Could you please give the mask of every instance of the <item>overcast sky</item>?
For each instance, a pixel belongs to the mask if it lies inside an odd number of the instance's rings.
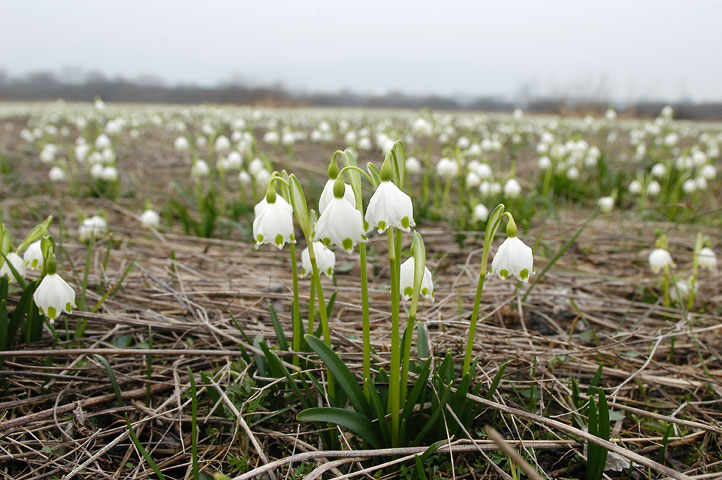
[[[590,2],[582,0],[416,1],[274,0],[240,1],[132,0],[114,1],[92,0],[0,0],[0,68],[13,75],[42,69],[58,72],[69,65],[133,78],[146,73],[173,82],[214,83],[236,75],[255,83],[281,82],[290,88],[318,91],[348,88],[365,92],[383,92],[394,89],[415,93],[486,95],[551,94],[589,95],[600,91],[618,101],[647,98],[722,100],[722,0],[609,0]]]

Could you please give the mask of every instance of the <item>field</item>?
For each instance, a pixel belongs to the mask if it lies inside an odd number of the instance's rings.
[[[384,110],[263,109],[213,106],[115,105],[116,104],[0,103],[0,479],[288,478],[470,479],[567,478],[722,478],[722,282],[715,256],[722,246],[721,124],[678,122],[669,108],[653,119],[619,119],[613,111],[596,118]]]

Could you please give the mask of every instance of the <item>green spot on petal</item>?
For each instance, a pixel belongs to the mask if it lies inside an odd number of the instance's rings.
[[[295,236],[292,232],[289,237],[290,241],[290,243],[295,243],[296,241]]]
[[[66,305],[65,310],[67,313],[71,313],[73,309],[73,308],[69,301]]]
[[[413,294],[413,289],[410,287],[406,287],[404,290],[404,296],[409,297],[411,297]]]
[[[505,279],[509,274],[509,272],[505,269],[501,269],[503,270],[500,270],[499,274],[502,279]]]
[[[385,221],[381,220],[383,221],[379,221],[378,225],[378,229],[380,230],[384,230],[386,229],[386,225]]]
[[[278,234],[275,239],[275,242],[278,247],[282,246],[284,242],[283,241],[283,236],[282,234]]]
[[[428,296],[429,292],[428,288],[424,287],[425,288],[422,288],[421,292],[423,296]]]
[[[52,306],[48,308],[48,310],[47,315],[50,320],[54,320],[57,316],[57,311],[54,306],[53,308]]]
[[[262,243],[264,238],[262,234],[259,234],[257,237],[257,243]]]
[[[342,244],[344,249],[348,251],[351,251],[353,247],[353,241],[349,238],[347,238],[343,240]]]
[[[410,228],[410,224],[408,216],[402,218],[401,223],[403,227],[403,228],[407,229]]]
[[[521,279],[527,279],[529,276],[529,270],[527,269],[523,269],[522,271],[521,269],[520,275]]]

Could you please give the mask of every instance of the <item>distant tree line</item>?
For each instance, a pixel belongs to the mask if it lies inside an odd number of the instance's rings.
[[[222,82],[210,87],[191,84],[168,85],[154,77],[142,77],[134,80],[121,77],[110,78],[98,73],[90,73],[76,78],[65,78],[50,72],[36,72],[14,77],[0,70],[0,101],[23,101],[64,99],[68,101],[91,101],[97,97],[110,102],[143,102],[185,104],[209,103],[266,106],[370,107],[375,108],[397,108],[445,110],[477,110],[495,112],[508,112],[519,106],[531,113],[565,114],[584,115],[589,114],[602,115],[611,103],[599,98],[587,100],[576,98],[572,99],[563,97],[533,98],[518,102],[491,96],[462,100],[447,96],[429,95],[411,95],[398,91],[392,91],[382,95],[373,95],[344,90],[336,92],[314,93],[292,91],[279,84],[267,86],[256,86],[247,84],[241,80]],[[677,102],[672,104],[676,118],[696,120],[722,120],[722,102],[695,103],[689,102]],[[661,101],[643,101],[616,108],[621,115],[639,117],[655,117],[667,102]]]

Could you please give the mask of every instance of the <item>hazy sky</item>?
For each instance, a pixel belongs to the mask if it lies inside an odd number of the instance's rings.
[[[286,0],[282,1],[90,0],[0,0],[0,68],[14,75],[40,69],[57,71],[69,66],[132,77],[148,73],[168,80],[211,84],[237,75],[256,83],[280,81],[290,88],[316,91],[349,88],[369,93],[398,89],[413,93],[465,94],[469,95],[534,93],[582,95],[600,91],[620,100],[647,98],[722,100],[722,0],[600,0],[595,2],[567,0],[446,1],[442,2],[404,1]]]

